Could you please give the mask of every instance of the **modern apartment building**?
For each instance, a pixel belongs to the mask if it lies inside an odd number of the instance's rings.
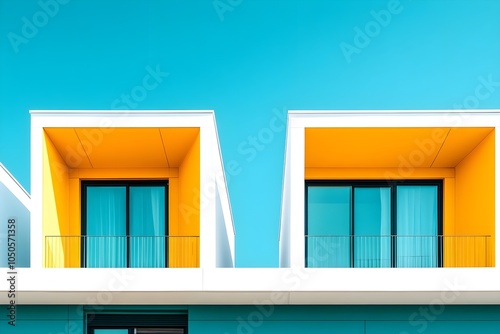
[[[280,261],[278,268],[234,268],[234,227],[213,111],[148,111],[31,111],[31,199],[3,167],[0,171],[1,247],[7,250],[9,222],[15,219],[15,265],[11,267],[7,256],[0,260],[7,279],[0,287],[0,302],[6,316],[0,324],[0,333],[86,333],[90,334],[175,333],[420,333],[469,332],[494,333],[500,332],[500,272],[496,265],[499,249],[495,242],[497,197],[497,129],[500,125],[500,111],[289,111],[285,152],[279,245]]]

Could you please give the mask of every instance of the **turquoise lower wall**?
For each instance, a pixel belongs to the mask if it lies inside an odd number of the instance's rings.
[[[189,334],[240,334],[309,333],[321,334],[332,333],[375,334],[384,333],[404,334],[465,333],[500,334],[500,305],[488,306],[457,306],[427,305],[405,306],[283,306],[259,305],[257,306],[187,306],[189,319]],[[103,311],[136,311],[140,312],[151,311],[185,310],[186,307],[131,306],[115,307],[89,306],[18,306],[16,312],[16,327],[8,325],[6,316],[7,312],[5,304],[1,309],[0,334],[32,334],[84,334],[84,310]]]
[[[417,334],[452,333],[487,333],[496,334],[500,333],[500,305],[492,306],[458,306],[428,305],[406,306],[268,306],[254,306],[190,306],[189,311],[189,326],[190,334],[255,334],[288,333],[337,333],[370,334],[389,333],[402,334],[413,333]]]
[[[81,307],[75,306],[16,306],[16,319],[15,326],[8,325],[7,310],[7,305],[2,305],[0,308],[0,333],[5,334],[78,334],[84,333],[83,313]]]

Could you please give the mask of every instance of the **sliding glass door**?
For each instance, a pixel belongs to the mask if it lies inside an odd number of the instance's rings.
[[[306,226],[306,258],[310,267],[351,267],[351,210],[351,187],[333,187],[310,187],[308,190],[308,219],[311,223]]]
[[[438,248],[439,244],[438,233],[438,187],[429,185],[422,186],[415,185],[411,186],[397,186],[397,224],[396,229],[398,237],[397,240],[397,267],[436,267],[438,264]]]
[[[311,267],[435,267],[440,265],[439,256],[440,248],[439,237],[441,222],[440,205],[441,207],[440,181],[401,181],[388,183],[381,181],[347,181],[325,182],[308,182],[306,188],[307,205],[306,210],[306,266]]]
[[[82,235],[83,262],[86,267],[106,268],[111,267],[166,267],[167,236],[167,183],[148,183],[131,181],[127,182],[90,182],[82,184]]]
[[[87,233],[85,240],[87,253],[86,260],[86,267],[95,267],[99,268],[114,267],[126,267],[127,261],[127,247],[126,216],[127,212],[126,207],[126,187],[120,186],[89,186],[87,189],[86,227]]]
[[[391,267],[391,189],[387,187],[355,187],[354,190],[354,248],[353,252],[354,258],[354,267]]]
[[[166,234],[165,213],[165,188],[157,186],[133,186],[129,188],[130,196],[130,267],[165,267]]]

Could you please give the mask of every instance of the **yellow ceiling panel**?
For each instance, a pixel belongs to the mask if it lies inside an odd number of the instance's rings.
[[[88,155],[93,168],[156,168],[169,167],[167,161],[161,139],[159,128],[117,128],[111,129],[109,133],[104,133],[97,128],[76,128],[75,130]]]
[[[494,129],[492,128],[452,128],[449,133],[443,146],[432,166],[433,167],[454,167],[457,165]]]
[[[115,128],[109,129],[105,132],[99,128],[45,128],[47,135],[54,144],[56,148],[67,164],[71,168],[156,168],[179,167],[187,153],[199,134],[199,128],[189,128]]]
[[[444,135],[448,132],[448,128],[305,128],[305,161],[306,167],[397,167],[406,161],[417,167],[430,167],[440,149]],[[434,145],[423,146],[428,140],[432,141]],[[436,133],[442,134],[438,139]]]
[[[171,167],[179,167],[190,148],[197,137],[199,133],[199,128],[160,128],[161,135],[169,163]]]
[[[54,145],[61,156],[69,168],[90,168],[92,167],[87,155],[80,142],[74,128],[44,128],[45,132]]]

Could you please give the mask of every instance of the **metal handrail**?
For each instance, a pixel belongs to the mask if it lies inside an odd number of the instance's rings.
[[[306,267],[492,267],[493,249],[490,235],[305,235],[306,249]]]
[[[64,235],[62,236],[45,236],[45,267],[51,268],[86,267],[98,267],[102,268],[119,267],[199,267],[199,254],[200,236],[135,236],[131,235],[115,236],[101,235],[97,236],[79,235]],[[116,251],[114,256],[109,254]]]

